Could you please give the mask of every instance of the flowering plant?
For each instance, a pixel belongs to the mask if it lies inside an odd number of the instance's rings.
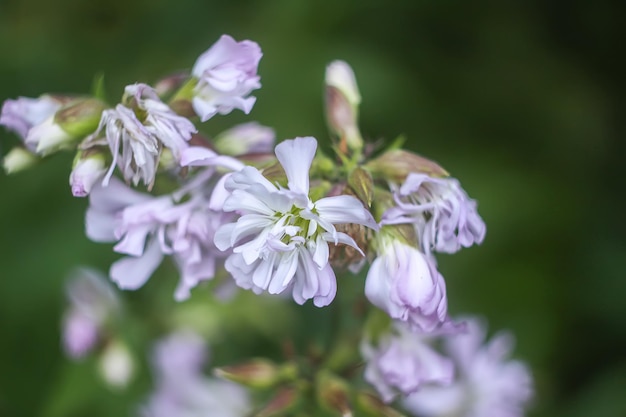
[[[92,96],[45,96],[4,101],[0,123],[20,136],[23,143],[4,156],[6,172],[18,172],[55,153],[69,150],[77,153],[69,179],[72,195],[90,199],[85,219],[87,237],[96,242],[115,243],[112,250],[124,256],[109,268],[108,278],[123,290],[138,290],[151,279],[167,257],[172,259],[179,279],[173,295],[178,304],[152,321],[125,310],[119,296],[97,271],[80,269],[68,286],[68,308],[62,322],[63,345],[70,359],[96,355],[103,379],[119,389],[131,384],[142,351],[153,351],[154,392],[135,411],[144,416],[203,416],[354,415],[400,415],[400,410],[418,416],[520,417],[533,389],[530,373],[523,363],[506,360],[511,348],[510,337],[498,336],[483,348],[485,327],[475,318],[455,319],[449,316],[446,283],[437,266],[436,253],[453,253],[484,241],[486,228],[475,203],[451,175],[434,161],[402,148],[398,140],[388,147],[364,140],[358,121],[361,97],[353,71],[347,63],[336,60],[327,67],[325,79],[326,114],[330,135],[328,146],[309,136],[283,140],[274,147],[274,130],[252,121],[218,134],[204,126],[213,118],[239,109],[248,115],[257,100],[249,94],[262,86],[257,71],[262,52],[254,41],[236,41],[226,34],[198,58],[190,72],[167,77],[154,84],[137,83],[126,86],[119,102],[112,106],[98,87]],[[202,374],[208,344],[238,344],[230,326],[243,305],[255,314],[245,320],[248,329],[270,325],[266,335],[284,355],[244,352],[215,368],[215,378]],[[292,333],[300,324],[289,316],[295,312],[292,300],[299,306],[311,300],[315,308],[332,310],[326,340],[320,343],[311,333],[301,349]],[[159,336],[152,349],[132,341],[127,328],[137,325]]]

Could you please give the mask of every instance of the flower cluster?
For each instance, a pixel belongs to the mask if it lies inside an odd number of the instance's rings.
[[[358,122],[361,97],[353,71],[345,61],[335,61],[326,68],[326,114],[334,155],[326,155],[313,137],[306,136],[275,142],[274,130],[252,121],[215,133],[204,123],[237,109],[249,115],[257,99],[251,93],[261,86],[257,70],[263,52],[254,41],[236,41],[226,34],[198,58],[189,72],[168,77],[153,84],[137,83],[126,86],[119,102],[111,106],[97,89],[92,96],[45,96],[5,101],[0,116],[0,124],[17,133],[23,142],[4,158],[6,172],[17,172],[60,150],[76,151],[69,182],[73,196],[90,198],[85,221],[87,237],[96,242],[114,243],[113,250],[123,256],[111,265],[108,276],[124,291],[142,288],[167,257],[175,264],[179,277],[174,299],[184,302],[201,283],[219,276],[240,288],[257,294],[288,295],[299,305],[311,300],[319,308],[357,298],[370,301],[369,318],[361,331],[361,357],[366,361],[364,379],[376,388],[379,398],[362,392],[362,403],[385,416],[387,404],[402,395],[407,409],[423,416],[518,416],[531,393],[531,375],[521,363],[506,361],[510,345],[499,335],[486,348],[480,347],[485,331],[476,321],[456,322],[449,318],[446,282],[437,267],[436,253],[452,254],[483,241],[486,229],[475,202],[449,173],[433,161],[398,146],[383,149],[365,141]],[[227,383],[207,378],[200,373],[206,345],[197,334],[175,333],[158,343],[153,357],[157,390],[142,410],[145,416],[247,415],[251,408],[248,393]],[[298,387],[314,385],[320,404],[348,416],[351,394],[341,379],[322,368],[312,381],[297,381],[311,376],[310,368],[329,361],[316,361],[303,372],[260,361],[241,374],[258,384],[260,374],[281,390],[267,410],[297,402]],[[115,298],[100,290],[84,290],[72,284],[69,311],[64,322],[64,346],[71,357],[81,357],[96,346],[103,328],[115,310]],[[358,286],[359,294],[342,296],[342,272],[357,272],[368,265],[363,283]],[[110,349],[110,380],[125,381],[118,350]]]

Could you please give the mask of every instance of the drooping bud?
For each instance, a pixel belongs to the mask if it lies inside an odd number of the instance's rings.
[[[31,167],[38,162],[39,158],[34,154],[23,148],[18,146],[11,149],[5,156],[3,160],[3,165],[4,169],[7,174],[13,174],[27,169]]]
[[[26,145],[35,149],[38,154],[46,155],[61,149],[72,147],[76,142],[80,140],[97,129],[102,113],[105,108],[105,104],[100,100],[92,98],[81,98],[72,101],[61,107],[55,114],[29,130],[25,140]]]
[[[218,368],[214,371],[217,376],[254,388],[268,388],[274,386],[280,382],[296,378],[297,370],[294,364],[288,363],[280,366],[266,359],[258,358],[240,364]]]
[[[402,183],[410,173],[423,173],[435,177],[445,177],[450,176],[448,172],[435,162],[412,152],[400,149],[393,149],[368,162],[364,167],[370,171],[374,177],[378,177],[387,180],[393,181],[397,183]]]
[[[327,66],[325,79],[326,89],[325,95],[326,103],[326,115],[328,124],[332,132],[340,138],[340,148],[346,144],[349,149],[359,152],[363,147],[363,141],[358,126],[358,109],[361,99],[354,74],[350,66],[345,61],[334,61]]]
[[[276,394],[267,404],[264,408],[255,415],[255,417],[274,417],[285,416],[299,405],[300,399],[299,391],[293,387],[282,387]]]
[[[134,375],[135,371],[135,366],[134,361],[128,348],[123,342],[117,340],[108,344],[103,351],[99,360],[99,371],[104,381],[112,387],[121,389],[126,387]]]
[[[77,154],[74,160],[73,169],[70,175],[69,182],[73,196],[78,197],[84,197],[89,194],[94,184],[103,177],[107,170],[105,153],[96,147],[85,150],[80,150]]]
[[[343,417],[350,417],[353,415],[349,399],[349,387],[347,383],[335,375],[323,370],[318,373],[316,381],[317,402],[324,408]]]
[[[190,75],[184,72],[173,74],[158,81],[154,86],[155,91],[162,99],[166,99],[173,94],[182,87],[185,82],[189,79]]]

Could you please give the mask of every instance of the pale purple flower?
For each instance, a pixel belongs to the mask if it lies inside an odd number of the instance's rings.
[[[106,321],[119,310],[119,301],[112,289],[108,286],[105,279],[99,272],[86,268],[78,268],[72,275],[66,289],[69,305],[62,322],[62,343],[65,351],[70,358],[78,359],[89,353],[95,346],[100,339]]]
[[[182,330],[168,336],[157,343],[155,347],[152,359],[156,385],[155,390],[141,410],[141,416],[146,417],[244,417],[250,414],[251,408],[248,392],[243,388],[231,382],[207,377],[202,374],[202,368],[206,358],[207,346],[199,335],[187,330]]]
[[[257,43],[247,40],[238,42],[228,35],[223,35],[220,39],[198,58],[192,69],[192,74],[198,81],[194,91],[194,96],[192,102],[193,108],[203,122],[209,119],[216,114],[228,114],[234,109],[239,109],[248,114],[255,103],[256,97],[248,97],[253,90],[260,88],[260,78],[257,74],[258,65],[262,55],[261,49]]]
[[[107,186],[115,166],[119,167],[125,180],[136,185],[141,181],[150,188],[153,184],[157,169],[160,155],[164,147],[169,149],[177,162],[180,157],[181,151],[187,147],[187,142],[196,130],[195,126],[186,118],[176,114],[166,104],[161,101],[155,91],[150,86],[143,84],[134,84],[126,87],[124,97],[124,104],[118,104],[115,108],[104,111],[97,130],[90,138],[97,141],[104,129],[107,142],[113,156],[113,161],[102,183]]]
[[[361,353],[366,363],[364,379],[374,386],[384,402],[390,402],[398,395],[407,395],[415,392],[428,384],[449,384],[453,381],[454,371],[452,361],[438,353],[431,345],[434,338],[432,334],[426,334],[412,329],[403,323],[395,322],[389,332],[380,336],[379,340],[375,343],[366,339],[361,345]]]
[[[470,199],[457,180],[453,178],[434,178],[422,173],[410,173],[402,185],[396,192],[396,200],[397,206],[386,211],[383,217],[382,224],[412,223],[416,228],[423,251],[429,254],[431,250],[440,252],[453,253],[464,247],[482,243],[486,230],[485,224],[475,209],[477,204],[475,200]]]
[[[317,149],[317,142],[312,136],[284,141],[276,147],[276,156],[283,167],[288,180],[288,189],[274,185],[255,168],[247,166],[238,172],[230,174],[225,183],[226,190],[230,192],[224,203],[223,210],[241,215],[236,222],[226,224],[220,227],[215,236],[215,244],[221,250],[233,249],[233,253],[227,259],[225,265],[239,286],[259,293],[265,291],[277,295],[290,287],[295,301],[300,304],[312,298],[317,307],[328,305],[334,298],[336,291],[335,275],[329,263],[329,242],[346,244],[360,250],[352,237],[335,229],[334,224],[351,223],[363,225],[376,229],[377,225],[369,211],[355,197],[344,195],[322,198],[314,202],[309,199],[309,170]]]
[[[21,97],[15,100],[9,99],[4,102],[2,108],[0,115],[0,124],[15,132],[25,141],[31,129],[36,126],[42,123],[47,119],[51,118],[62,105],[60,101],[45,95],[38,98],[31,98]],[[37,143],[29,143],[29,149],[34,152],[36,148]]]
[[[230,215],[210,209],[209,202],[202,192],[195,190],[189,194],[189,199],[180,203],[176,203],[188,190],[178,194],[156,197],[136,192],[113,177],[108,187],[96,186],[90,195],[90,204],[86,218],[86,229],[88,237],[97,242],[119,242],[114,246],[115,251],[129,256],[116,261],[111,267],[110,272],[111,279],[123,289],[137,289],[147,281],[166,255],[172,256],[180,272],[181,276],[175,295],[176,300],[186,299],[190,294],[190,289],[203,280],[211,279],[215,275],[216,260],[222,256],[213,244],[213,236],[218,226],[228,219]]]
[[[444,347],[445,353],[454,361],[457,373],[454,383],[448,386],[429,386],[410,396],[403,401],[405,407],[419,417],[436,417],[447,416],[470,417],[523,417],[524,408],[532,396],[532,378],[529,370],[525,364],[519,361],[508,359],[513,347],[513,337],[507,333],[501,333],[494,336],[491,341],[484,345],[486,331],[484,325],[477,320],[473,319],[467,321],[467,332],[446,336]]]
[[[378,256],[373,262],[368,272],[365,285],[365,294],[372,303],[387,313],[391,318],[406,322],[412,326],[427,332],[434,330],[447,319],[447,309],[446,286],[443,278],[437,270],[433,259],[421,252],[416,248],[398,239],[385,235],[384,228],[378,238]]]

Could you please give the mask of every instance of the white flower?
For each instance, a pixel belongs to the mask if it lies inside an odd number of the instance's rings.
[[[258,292],[267,291],[272,294],[278,294],[291,287],[294,300],[300,304],[312,298],[317,307],[328,305],[334,298],[336,291],[335,275],[328,261],[329,255],[328,242],[346,244],[360,250],[350,236],[335,229],[334,224],[345,223],[361,224],[376,229],[377,225],[369,211],[355,197],[344,195],[323,198],[314,202],[309,199],[309,170],[317,148],[317,142],[312,136],[285,141],[276,147],[276,156],[283,167],[288,180],[288,189],[278,187],[266,179],[256,168],[248,167],[230,175],[225,184],[226,189],[231,193],[224,203],[224,211],[233,211],[241,215],[236,222],[223,225],[215,234],[215,244],[221,250],[234,248],[225,265],[239,286]]]
[[[136,185],[141,181],[150,188],[153,184],[159,160],[163,147],[168,148],[172,153],[175,159],[179,161],[182,150],[187,147],[187,142],[196,130],[193,124],[186,118],[178,115],[159,99],[157,93],[149,86],[142,83],[126,86],[124,98],[128,103],[130,107],[119,104],[114,109],[104,110],[99,127],[91,139],[96,141],[103,128],[106,132],[106,139],[113,155],[113,161],[103,181],[103,185],[107,185],[116,165],[119,167],[125,180]]]

